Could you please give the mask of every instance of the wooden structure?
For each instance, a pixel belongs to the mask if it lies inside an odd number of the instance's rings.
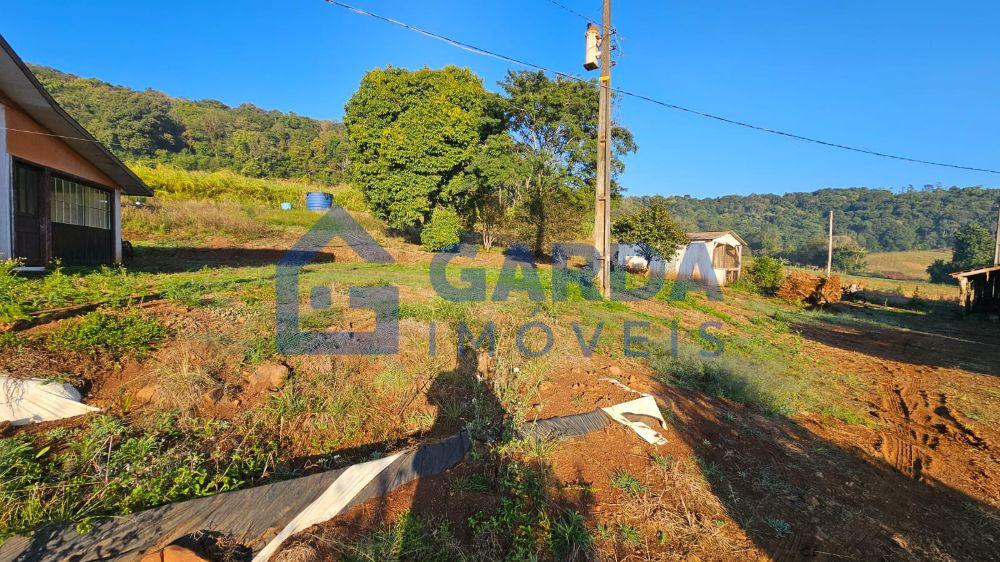
[[[960,300],[967,313],[981,312],[989,314],[1000,314],[1000,265],[991,266],[963,272],[957,272],[950,275],[959,282],[960,292]]]
[[[20,258],[28,268],[44,269],[55,257],[68,265],[90,265],[120,262],[122,257],[120,203],[120,195],[152,196],[152,191],[137,176],[58,105],[4,39],[0,35],[0,260]]]
[[[676,254],[666,261],[656,258],[647,264],[639,246],[619,244],[617,261],[620,267],[635,267],[636,262],[641,262],[641,268],[673,278],[707,281],[715,285],[723,286],[739,279],[742,266],[742,252],[747,243],[733,231],[687,232],[688,245],[679,249]]]

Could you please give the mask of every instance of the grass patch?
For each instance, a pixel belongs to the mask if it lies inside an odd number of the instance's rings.
[[[88,530],[93,520],[102,517],[125,514],[183,499],[210,495],[238,488],[262,476],[276,454],[276,443],[258,438],[237,440],[226,437],[227,430],[217,422],[197,420],[190,424],[180,424],[169,416],[156,418],[147,429],[130,428],[119,418],[96,414],[85,427],[75,429],[59,428],[39,436],[37,443],[27,436],[0,439],[0,542],[18,533],[30,533],[44,524],[75,524],[80,531]]]
[[[142,357],[148,354],[155,343],[163,339],[167,334],[166,328],[156,319],[139,311],[134,310],[118,314],[110,314],[99,311],[90,313],[78,320],[71,321],[48,335],[47,345],[51,350],[81,352],[94,355],[103,353],[117,359],[127,355]]]

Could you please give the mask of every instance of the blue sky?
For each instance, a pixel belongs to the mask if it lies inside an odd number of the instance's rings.
[[[614,71],[614,85],[677,104],[822,139],[913,157],[1000,169],[1000,42],[996,41],[1000,2],[865,1],[809,2],[746,1],[616,0],[614,20],[624,46]],[[438,67],[451,63],[472,68],[491,90],[511,65],[479,56],[316,0],[173,1],[169,2],[31,0],[5,2],[0,31],[25,60],[135,88],[154,88],[176,96],[217,99],[232,104],[246,102],[315,117],[338,119],[364,71],[379,66]],[[999,176],[893,161],[820,147],[734,127],[625,98],[615,108],[614,118],[633,130],[641,150],[629,158],[622,182],[630,194],[686,194],[699,197],[853,186],[890,187],[928,184],[998,186]],[[355,5],[537,64],[582,74],[584,21],[545,0],[489,0],[459,1],[347,0]],[[599,16],[599,0],[560,0],[595,19]]]

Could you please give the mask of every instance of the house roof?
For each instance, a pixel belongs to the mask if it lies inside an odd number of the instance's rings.
[[[151,196],[153,191],[111,152],[59,106],[2,36],[0,34],[0,89],[25,113],[63,141],[81,156],[118,184],[127,195]]]
[[[1000,265],[995,265],[991,266],[988,266],[962,272],[957,272],[949,274],[955,278],[959,278],[970,277],[982,274],[996,271],[1000,271]]]
[[[737,239],[742,245],[746,246],[748,244],[740,236],[733,231],[730,230],[726,231],[716,231],[694,232],[686,233],[686,235],[690,241],[712,241],[717,239],[726,235],[730,235]]]

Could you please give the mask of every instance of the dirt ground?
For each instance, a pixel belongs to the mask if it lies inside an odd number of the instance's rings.
[[[627,544],[613,538],[595,540],[595,556],[607,560],[678,559],[705,560],[759,559],[794,560],[1000,560],[1000,491],[996,413],[1000,400],[996,376],[1000,373],[995,324],[917,321],[900,329],[833,324],[796,326],[810,355],[820,357],[860,380],[863,388],[877,389],[858,396],[870,416],[869,424],[846,424],[822,415],[765,416],[747,407],[655,381],[641,364],[595,358],[552,374],[542,386],[538,418],[582,412],[634,397],[600,379],[612,375],[639,390],[652,392],[669,416],[668,445],[654,448],[619,426],[558,443],[550,457],[550,495],[562,508],[580,511],[591,530],[625,522],[643,530],[644,544]],[[464,466],[357,507],[330,522],[305,531],[286,545],[286,553],[306,559],[338,559],[345,544],[408,511],[451,522],[451,529],[465,529],[468,518],[498,501],[494,496],[457,491],[471,469]],[[632,497],[609,484],[611,476],[624,470],[648,484],[640,496]],[[991,403],[969,404],[969,396],[992,397]],[[672,470],[650,459],[672,459]]]

